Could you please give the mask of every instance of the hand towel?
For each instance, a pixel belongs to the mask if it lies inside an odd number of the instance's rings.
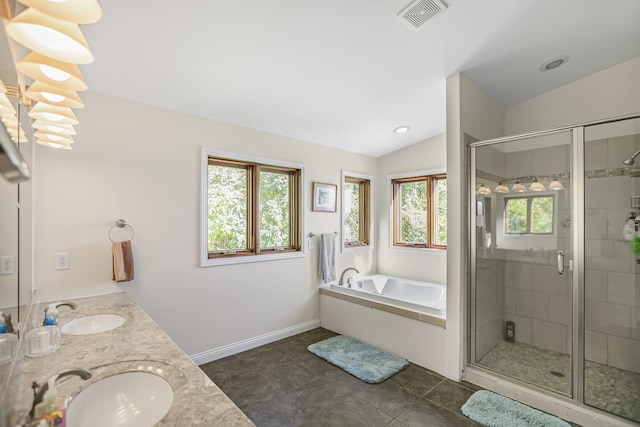
[[[131,242],[130,240],[115,242],[112,245],[113,271],[113,276],[112,280],[119,282],[130,281],[134,279],[134,267]]]
[[[321,245],[319,253],[319,275],[322,277],[324,284],[336,280],[335,259],[335,241],[336,237],[335,233],[323,233],[321,236]]]

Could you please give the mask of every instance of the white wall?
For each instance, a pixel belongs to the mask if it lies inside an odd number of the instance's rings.
[[[126,290],[188,354],[193,355],[268,333],[319,319],[319,303],[317,267],[318,242],[314,240],[314,248],[305,258],[204,268],[198,268],[200,204],[200,150],[202,146],[234,152],[306,164],[307,233],[340,231],[340,203],[336,213],[310,212],[311,181],[339,184],[341,168],[374,175],[377,162],[374,158],[148,106],[93,93],[87,93],[82,95],[87,108],[77,111],[80,123],[73,151],[60,151],[38,146],[36,154],[35,283],[42,301],[59,300]],[[108,231],[118,218],[124,218],[135,230],[134,246],[135,281],[116,284],[111,281],[111,258]],[[375,252],[338,254],[337,270],[353,265],[362,271],[376,271]],[[69,252],[71,269],[56,272],[53,267],[54,252]]]
[[[505,114],[505,126],[506,134],[517,134],[526,132],[576,124],[612,117],[640,112],[640,57],[636,58],[587,77],[506,109]]]
[[[447,217],[448,225],[447,288],[447,320],[446,341],[447,357],[446,376],[459,380],[466,356],[465,330],[467,307],[466,289],[467,285],[467,237],[466,228],[467,224],[466,213],[468,202],[466,189],[468,165],[466,158],[466,144],[471,138],[480,140],[502,136],[504,127],[504,110],[494,101],[461,74],[457,73],[447,78],[447,135],[448,211]]]
[[[442,134],[389,154],[378,159],[378,172],[376,182],[376,207],[377,225],[376,229],[378,253],[378,273],[441,284],[446,284],[446,251],[440,250],[408,249],[390,248],[390,218],[391,214],[390,199],[389,175],[425,170],[446,168],[446,136]]]

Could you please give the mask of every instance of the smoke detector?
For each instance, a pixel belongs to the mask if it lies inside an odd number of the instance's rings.
[[[397,14],[397,17],[415,31],[417,31],[423,27],[426,22],[440,13],[446,10],[447,6],[440,0],[416,0],[411,3],[405,8]]]

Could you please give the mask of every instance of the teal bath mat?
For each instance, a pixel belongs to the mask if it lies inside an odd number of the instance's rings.
[[[461,408],[463,414],[469,418],[488,427],[571,427],[568,423],[554,416],[545,413],[490,391],[482,390],[473,394]]]
[[[395,374],[408,365],[408,361],[372,347],[347,336],[340,335],[316,343],[307,347],[309,351],[337,366],[365,382],[370,383],[380,383]]]

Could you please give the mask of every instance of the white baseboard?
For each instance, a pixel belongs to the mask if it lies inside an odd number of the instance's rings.
[[[311,321],[303,323],[254,337],[193,355],[189,356],[193,362],[199,365],[210,362],[242,352],[308,331],[320,327],[320,320],[316,319]]]

